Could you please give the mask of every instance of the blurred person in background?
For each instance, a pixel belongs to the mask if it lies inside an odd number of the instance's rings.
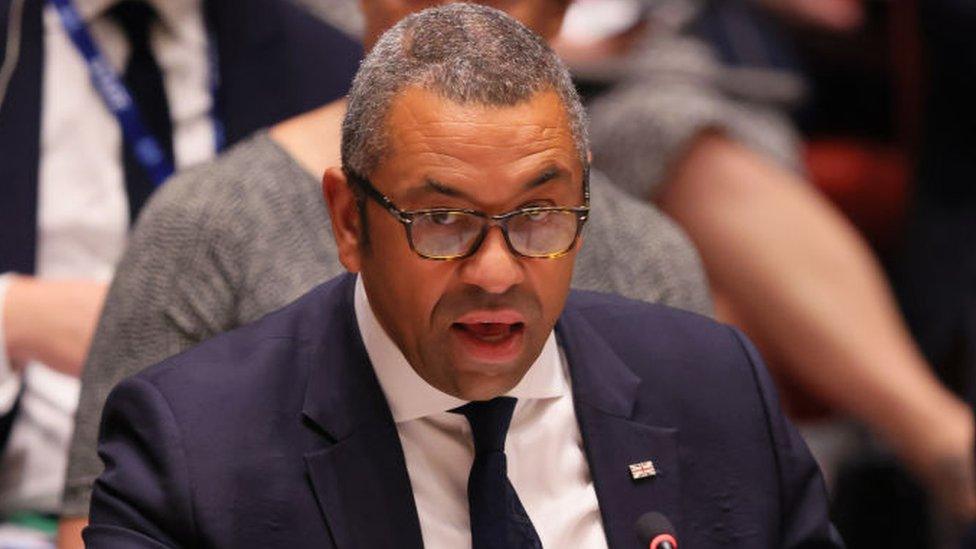
[[[65,490],[64,519],[60,537],[62,548],[80,543],[80,531],[86,522],[92,483],[103,468],[96,452],[99,419],[106,396],[119,380],[213,336],[259,318],[343,271],[329,228],[319,180],[327,167],[339,165],[340,124],[347,105],[342,99],[255,134],[214,161],[178,175],[153,196],[132,235],[116,273],[86,364]],[[701,263],[686,236],[652,206],[628,196],[597,173],[591,173],[591,209],[594,215],[584,234],[587,244],[578,257],[573,282],[575,287],[605,291],[707,314],[712,311]],[[525,0],[508,5],[509,12],[550,39],[556,33],[567,4],[560,0]],[[365,45],[369,48],[381,33],[408,14],[427,4],[368,0],[362,4],[366,22]]]
[[[59,512],[65,465],[83,362],[109,280],[126,241],[129,228],[150,192],[174,171],[207,160],[224,147],[256,129],[345,94],[362,51],[356,42],[333,28],[305,16],[303,10],[278,0],[122,0],[0,0],[0,255],[0,505],[0,517],[16,517],[25,512],[55,514]],[[330,52],[311,61],[300,55],[310,50]]]
[[[921,0],[908,3],[911,16],[917,17],[917,29],[921,44],[917,88],[919,95],[919,123],[913,141],[915,156],[909,172],[910,195],[903,246],[894,262],[894,279],[899,298],[910,327],[927,359],[933,364],[944,380],[973,405],[976,401],[976,246],[976,124],[976,3],[966,0]],[[966,547],[976,547],[976,529],[975,525],[969,532]]]
[[[761,348],[780,383],[799,388],[838,411],[862,421],[906,463],[959,522],[976,517],[976,483],[973,479],[973,422],[971,409],[939,382],[907,331],[878,262],[860,234],[820,193],[806,182],[799,152],[800,141],[787,112],[801,97],[802,83],[789,74],[791,51],[777,47],[777,29],[754,4],[730,0],[707,2],[662,2],[649,21],[618,24],[615,38],[593,41],[588,49],[605,55],[588,57],[576,47],[581,72],[611,81],[598,87],[590,104],[594,165],[635,196],[655,202],[686,230],[701,253],[715,298],[718,317],[743,327]],[[793,17],[844,29],[857,24],[863,15],[857,2],[769,2]],[[614,71],[605,54],[627,52]],[[636,39],[630,31],[643,29]]]
[[[860,346],[872,336],[870,328],[877,329],[880,324],[880,333],[902,342],[893,349],[884,349],[883,353],[897,358],[890,367],[872,360],[856,360],[843,363],[816,364],[798,375],[789,371],[780,374],[789,377],[796,376],[820,393],[829,402],[839,402],[838,407],[865,421],[876,432],[886,433],[885,439],[901,437],[891,432],[904,432],[904,445],[915,446],[914,451],[925,456],[924,462],[930,474],[925,477],[934,486],[940,485],[944,487],[949,476],[945,471],[933,472],[934,457],[948,455],[959,457],[961,461],[971,460],[971,451],[965,441],[972,436],[968,430],[959,426],[970,423],[970,415],[960,408],[951,399],[947,400],[941,388],[934,384],[925,372],[924,364],[915,363],[910,343],[906,346],[897,329],[892,329],[892,311],[883,307],[874,311],[877,315],[868,315],[868,330],[863,337],[858,338]],[[333,109],[325,108],[313,114],[299,118],[274,128],[270,133],[270,140],[286,150],[285,163],[298,161],[311,174],[320,173],[323,167],[336,162],[337,155],[334,151],[330,153],[327,144],[327,127],[337,128],[337,121],[341,118],[343,105],[336,103]],[[712,147],[698,147],[697,142],[693,149],[704,151],[701,156],[709,158],[710,170],[713,176],[722,171],[716,160],[735,161],[730,164],[743,174],[743,181],[760,174],[768,182],[798,181],[798,177],[768,161],[769,157],[777,158],[776,147],[772,146],[763,154],[757,154],[733,142],[729,137],[706,131],[692,123],[685,124],[679,117],[672,117],[679,135],[686,133],[682,126],[690,128],[691,141],[711,142]],[[840,226],[842,235],[839,242],[842,249],[854,242],[854,264],[851,268],[854,272],[861,271],[868,282],[866,301],[871,302],[872,288],[877,288],[878,273],[869,260],[866,268],[863,262],[865,256],[870,257],[865,250],[857,245],[858,238],[847,233],[850,229],[832,213],[828,213],[826,221],[822,219],[830,209],[817,197],[812,197],[808,190],[798,191],[803,197],[794,196],[789,200],[806,205],[814,210],[814,219],[818,219],[836,232]],[[180,312],[181,307],[172,307],[166,317],[167,321],[190,330],[168,340],[176,348],[190,344],[180,340],[187,337],[192,341],[218,327],[221,320],[227,323],[227,318],[210,318],[206,312],[196,305]],[[766,120],[766,127],[775,126],[784,128],[771,133],[788,137],[792,134],[788,124],[780,124],[781,117],[756,115],[754,111],[735,109],[734,105],[742,103],[722,95],[718,104],[725,113],[738,113],[740,117],[758,119],[761,125]],[[681,146],[665,150],[665,154],[654,156],[658,152],[650,148],[653,158],[665,157],[651,167],[651,179],[655,173],[672,172],[659,167],[678,165],[694,165],[685,154],[686,147]],[[959,514],[966,514],[972,483],[964,479],[943,490],[945,500],[956,509],[964,509]],[[902,397],[919,380],[922,394],[907,405],[910,410],[923,409],[926,420],[906,419],[902,411]],[[382,26],[385,19],[393,16],[383,11],[389,7],[367,1],[365,8],[367,19],[367,28],[377,28]],[[272,271],[264,271],[248,276],[246,281],[234,281],[225,287],[226,295],[214,302],[237,303],[235,288],[240,283],[259,284],[262,276]],[[249,166],[272,166],[264,159],[251,164],[246,163],[246,156],[242,154],[235,163],[242,167],[225,170],[215,179],[231,179]],[[699,46],[691,48],[692,68],[704,58],[706,67],[711,68],[709,62],[710,54]],[[920,432],[919,426],[944,410],[945,422],[937,425],[928,432]],[[808,343],[810,347],[819,348],[823,341],[820,337],[836,340],[837,331],[825,334],[813,333]],[[691,84],[699,90],[714,90],[713,74]],[[227,267],[218,256],[211,258],[211,274],[221,274]],[[92,389],[92,415],[96,418],[105,394],[99,398],[93,395],[100,390]],[[76,451],[92,455],[93,435],[91,441],[83,444],[76,441]],[[731,123],[720,124],[713,116],[707,128],[732,128]],[[255,315],[261,308],[252,303],[246,305],[244,314]],[[663,56],[658,59],[674,61],[674,65],[680,66],[684,58]],[[889,417],[880,417],[888,404],[896,407]],[[749,285],[759,291],[765,283],[756,283],[760,278],[753,278]],[[819,297],[805,305],[808,313],[811,308],[816,312],[815,302],[822,302]],[[141,288],[141,276],[132,278],[132,288]],[[177,283],[181,292],[191,289],[193,284]],[[102,372],[98,377],[102,380],[112,379],[115,374]],[[138,309],[134,301],[124,308],[134,314]],[[920,447],[931,440],[939,441],[937,445],[930,448]],[[221,313],[229,316],[232,323],[239,312]],[[274,148],[265,144],[259,148],[272,152]],[[761,139],[767,131],[753,132]],[[213,311],[228,311],[222,306],[216,306]],[[879,349],[872,349],[871,356],[877,357]],[[774,293],[772,297],[780,301],[783,296]],[[834,290],[829,287],[824,290],[828,296]],[[140,368],[146,363],[122,368]],[[141,256],[148,261],[150,254],[145,252]],[[123,320],[118,320],[119,328],[127,323]],[[515,9],[525,9],[521,4],[515,4]],[[113,341],[115,336],[106,336],[106,341]],[[767,303],[764,296],[757,306]],[[835,256],[836,252],[828,250],[828,256]],[[72,463],[82,463],[82,459],[73,459]],[[84,493],[87,489],[81,486],[78,493]],[[761,261],[754,265],[765,269]],[[779,236],[791,237],[789,231]],[[672,160],[668,154],[676,155],[677,160]],[[203,297],[189,294],[185,298]],[[637,181],[644,181],[643,177],[638,174]],[[152,352],[168,353],[170,349]],[[83,524],[83,520],[79,519],[74,524]],[[854,309],[858,310],[857,304],[850,304]],[[669,120],[666,112],[662,119]],[[840,275],[847,276],[844,268]],[[95,369],[93,360],[89,368]],[[795,300],[798,295],[791,295],[791,299]],[[777,290],[777,283],[770,287]],[[817,296],[826,294],[816,293],[811,295]],[[788,156],[790,147],[785,147]],[[807,239],[811,235],[800,235]],[[851,402],[856,399],[864,402]],[[928,399],[932,394],[936,398]],[[133,258],[140,257],[133,253]],[[118,293],[123,294],[121,287]],[[810,335],[809,331],[801,332]],[[284,299],[279,296],[274,299]]]

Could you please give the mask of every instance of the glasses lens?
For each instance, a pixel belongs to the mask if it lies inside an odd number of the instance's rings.
[[[518,253],[532,257],[545,257],[562,254],[570,249],[576,237],[578,220],[577,215],[571,211],[547,210],[530,210],[514,216],[508,221],[508,233],[511,244]]]
[[[429,258],[441,259],[461,256],[466,254],[480,235],[485,220],[477,216],[462,212],[431,212],[416,217],[411,225],[411,231],[414,248],[419,254]]]

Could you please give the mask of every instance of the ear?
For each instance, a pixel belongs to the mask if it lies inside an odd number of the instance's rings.
[[[328,206],[331,220],[332,231],[336,242],[340,261],[348,271],[356,273],[361,270],[362,255],[360,217],[356,202],[356,198],[349,185],[346,176],[340,168],[332,167],[325,171],[322,184],[324,197]]]

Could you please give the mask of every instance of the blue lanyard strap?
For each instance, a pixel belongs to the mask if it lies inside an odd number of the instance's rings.
[[[158,141],[147,129],[131,94],[93,40],[82,18],[70,0],[48,0],[57,10],[65,30],[87,64],[92,82],[107,108],[118,120],[126,144],[157,188],[174,172],[173,163],[164,152]],[[217,58],[212,46],[207,54],[211,72],[209,81],[212,97],[216,98],[216,88],[219,83],[216,68]],[[223,149],[223,129],[214,115],[215,150]]]

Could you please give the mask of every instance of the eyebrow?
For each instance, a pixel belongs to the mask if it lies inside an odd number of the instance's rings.
[[[460,198],[470,202],[474,202],[471,196],[461,190],[439,181],[432,178],[425,178],[423,185],[414,187],[406,191],[403,198],[409,200],[415,199],[430,194],[437,194],[455,198]],[[522,193],[534,189],[562,176],[569,176],[569,171],[555,166],[549,166],[538,175],[522,186]]]

